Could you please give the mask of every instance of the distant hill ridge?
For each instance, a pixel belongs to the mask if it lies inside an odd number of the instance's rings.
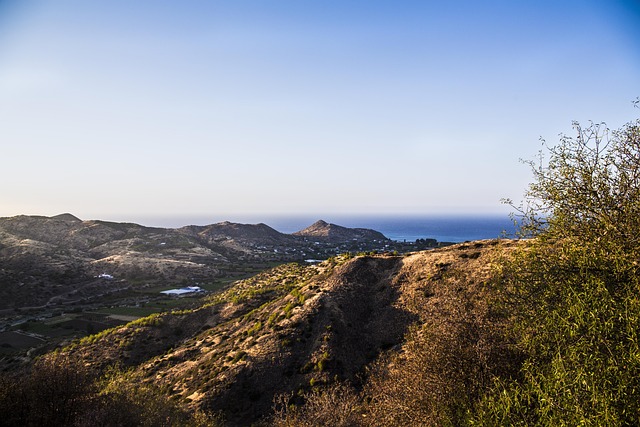
[[[334,224],[328,223],[323,220],[319,220],[310,226],[293,234],[292,235],[318,239],[331,242],[340,242],[352,240],[362,241],[365,240],[369,241],[374,240],[390,240],[380,232],[374,230],[362,228],[348,228]]]
[[[52,216],[51,219],[73,222],[82,222],[82,220],[75,216],[69,213],[65,213],[54,216]]]
[[[136,271],[151,272],[165,278],[176,278],[182,275],[198,276],[194,271],[201,270],[208,274],[222,264],[238,261],[255,260],[279,260],[289,261],[324,256],[317,252],[325,245],[346,246],[341,250],[351,250],[355,242],[364,242],[370,246],[387,240],[382,234],[372,230],[347,228],[319,221],[305,229],[293,234],[282,233],[265,224],[240,224],[227,221],[203,226],[191,225],[178,228],[159,228],[130,223],[95,220],[82,220],[68,212],[50,217],[22,215],[0,218],[0,268],[24,270],[21,266],[26,261],[40,265],[43,271],[50,267],[59,273],[82,266],[89,275],[106,272],[124,277]]]
[[[254,240],[282,241],[283,242],[292,240],[290,236],[279,232],[264,223],[254,224],[244,224],[234,223],[227,221],[203,226],[190,225],[183,227],[177,230],[185,233],[197,235],[208,240],[219,238],[230,238]]]
[[[240,224],[227,221],[203,226],[191,225],[179,228],[154,228],[137,224],[81,219],[67,212],[53,217],[24,215],[0,218],[0,310],[12,307],[33,306],[47,307],[54,303],[69,304],[81,301],[73,282],[89,284],[103,272],[119,279],[134,280],[138,284],[160,280],[164,283],[188,281],[192,282],[207,281],[227,275],[229,270],[248,263],[300,261],[311,259],[325,259],[337,253],[351,251],[384,250],[385,246],[379,242],[385,237],[372,230],[350,229],[320,222],[316,223],[317,237],[302,230],[299,235],[281,233],[265,224]],[[96,288],[90,295],[107,295]],[[320,224],[326,224],[324,233]]]
[[[0,218],[0,230],[13,234],[17,237],[49,242],[60,242],[61,237],[67,237],[63,240],[73,246],[73,236],[83,230],[82,235],[93,234],[89,229],[101,228],[102,232],[97,245],[132,233],[137,234],[149,231],[157,232],[161,230],[193,236],[199,236],[209,240],[219,238],[244,239],[255,240],[266,239],[270,241],[280,240],[284,243],[292,241],[294,236],[333,242],[384,240],[390,240],[379,231],[363,228],[349,228],[319,220],[308,227],[291,234],[282,233],[263,223],[253,224],[243,224],[226,221],[202,226],[190,225],[178,228],[164,228],[148,227],[133,223],[126,223],[97,220],[82,220],[70,213],[64,213],[50,217],[26,215]],[[104,227],[108,228],[111,233],[105,233]]]
[[[497,337],[504,321],[490,312],[486,283],[492,270],[488,268],[496,257],[512,249],[515,242],[483,241],[399,256],[388,254],[338,257],[316,265],[284,264],[237,283],[232,287],[203,301],[204,305],[188,310],[162,313],[153,319],[116,328],[63,350],[61,354],[99,371],[118,365],[134,371],[142,380],[171,390],[172,399],[186,410],[200,410],[223,413],[226,426],[277,425],[269,423],[277,396],[316,392],[318,384],[330,386],[340,383],[365,387],[368,378],[380,381],[396,393],[404,391],[407,384],[420,384],[421,395],[438,396],[441,389],[449,390],[452,377],[458,381],[452,384],[464,393],[468,392],[459,378],[474,380],[485,372],[497,372],[512,353]],[[394,376],[385,379],[375,367],[387,358],[395,362],[383,367]],[[414,359],[421,368],[407,371]],[[370,425],[390,425],[381,420],[374,420]],[[429,333],[408,333],[412,327]],[[340,394],[338,399],[349,399],[349,394]]]

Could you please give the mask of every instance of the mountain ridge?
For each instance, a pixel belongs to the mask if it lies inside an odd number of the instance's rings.
[[[190,225],[178,228],[149,227],[133,223],[96,220],[82,220],[69,212],[50,217],[27,215],[0,218],[0,312],[30,307],[60,308],[94,303],[97,295],[111,295],[113,289],[138,289],[142,286],[181,284],[201,285],[267,267],[271,263],[324,259],[345,252],[393,251],[401,248],[373,230],[363,234],[363,229],[350,229],[333,225],[327,227],[340,230],[338,238],[331,234],[331,239],[282,233],[263,223],[253,224],[240,224],[227,221],[202,226]],[[95,280],[102,273],[127,282],[120,286]]]
[[[362,240],[373,239],[390,240],[381,233],[374,230],[363,228],[350,228],[328,223],[323,220],[319,220],[306,228],[290,234],[280,232],[264,223],[247,224],[225,221],[204,225],[190,225],[174,228],[151,227],[129,222],[118,222],[99,220],[82,220],[69,212],[48,217],[37,215],[20,215],[9,217],[0,217],[0,230],[18,233],[25,236],[39,236],[41,241],[56,240],[58,239],[50,233],[53,227],[49,228],[46,233],[38,232],[42,227],[42,223],[49,225],[53,223],[63,224],[75,233],[80,225],[97,227],[102,226],[123,232],[127,227],[131,233],[136,229],[140,230],[175,231],[179,232],[212,235],[235,238],[257,238],[261,237],[278,238],[285,236],[296,236],[328,238],[333,242],[343,242],[355,239]]]
[[[368,373],[386,360],[411,354],[416,330],[429,325],[429,334],[436,330],[452,349],[461,338],[472,337],[474,351],[463,357],[445,347],[441,354],[448,365],[470,364],[486,372],[498,369],[495,364],[509,351],[492,334],[500,329],[501,319],[493,319],[486,304],[487,282],[493,260],[513,244],[507,241],[480,241],[427,251],[399,254],[388,240],[357,240],[382,235],[374,231],[349,229],[319,220],[296,235],[285,235],[262,223],[250,225],[227,222],[176,229],[149,228],[137,224],[78,219],[72,215],[0,218],[0,309],[2,340],[0,352],[17,355],[14,359],[0,358],[4,369],[15,369],[40,354],[74,363],[98,377],[120,368],[127,388],[148,387],[187,413],[219,414],[230,427],[272,422],[275,401],[286,402],[286,407],[298,405],[322,388],[355,386],[364,390],[370,387]],[[206,282],[239,269],[245,274],[235,281],[232,274],[224,285],[182,300],[161,294],[168,284],[206,286]],[[47,343],[35,331],[58,334],[57,321],[84,330]],[[26,354],[10,353],[26,336],[37,343]],[[324,261],[303,262],[313,251],[324,256]],[[438,381],[447,381],[449,373],[436,372]],[[348,250],[343,248],[374,248],[382,246],[383,250]],[[148,316],[147,308],[162,307]],[[336,243],[331,239],[347,239],[347,243]],[[426,363],[436,367],[440,359]]]
[[[208,297],[202,305],[191,310],[161,314],[87,338],[65,349],[61,353],[99,371],[115,365],[131,369],[138,381],[158,386],[187,410],[222,414],[227,426],[242,426],[265,421],[272,415],[274,401],[280,396],[289,396],[289,404],[303,403],[301,395],[331,385],[347,383],[367,388],[367,371],[388,358],[412,355],[415,331],[425,327],[432,338],[437,331],[446,342],[441,361],[454,365],[472,363],[492,372],[502,369],[500,363],[512,350],[497,338],[505,319],[494,318],[486,300],[489,290],[485,284],[490,275],[492,264],[502,252],[515,246],[515,242],[494,240],[455,245],[446,248],[404,255],[342,256],[310,267],[285,264],[239,282],[224,292]],[[453,343],[466,336],[483,345],[461,355]],[[444,345],[436,339],[432,346]],[[434,370],[440,375],[444,375],[434,364]],[[429,380],[446,381],[439,376]]]

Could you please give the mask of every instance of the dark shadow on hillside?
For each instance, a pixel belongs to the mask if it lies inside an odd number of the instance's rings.
[[[395,305],[400,295],[398,288],[392,282],[402,263],[402,257],[359,257],[338,268],[324,283],[326,287],[317,305],[296,323],[294,330],[280,333],[281,347],[260,357],[236,371],[234,381],[227,383],[224,390],[218,393],[204,405],[207,409],[224,413],[228,426],[248,425],[269,414],[273,406],[274,397],[283,393],[293,396],[292,404],[298,395],[319,386],[345,380],[357,386],[366,366],[375,359],[380,352],[392,348],[401,342],[410,325],[417,320],[417,316]]]

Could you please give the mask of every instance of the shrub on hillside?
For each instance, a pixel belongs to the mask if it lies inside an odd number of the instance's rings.
[[[401,351],[377,361],[369,371],[365,391],[367,425],[404,426],[457,426],[464,425],[479,398],[491,387],[493,378],[499,376],[507,378],[515,374],[521,360],[519,352],[513,350],[503,338],[506,319],[492,312],[482,303],[474,304],[460,292],[447,275],[439,280],[443,280],[445,290],[439,296],[439,306],[446,314],[429,319],[423,324],[412,328]]]
[[[593,124],[586,128],[576,125],[577,137],[563,137],[558,146],[549,149],[549,161],[534,168],[535,182],[530,186],[523,211],[523,231],[538,238],[504,266],[502,274],[503,304],[516,319],[518,346],[528,356],[521,370],[521,380],[497,379],[493,392],[487,395],[474,418],[475,425],[595,425],[619,426],[640,424],[640,271],[638,263],[640,254],[640,121],[634,121],[615,131],[610,131],[603,125]]]
[[[31,366],[21,371],[0,375],[0,424],[4,426],[132,426],[188,426],[213,425],[214,420],[208,418],[200,413],[187,413],[179,408],[155,387],[142,384],[130,375],[115,370],[103,378],[99,378],[82,363],[60,354],[52,354],[39,359]]]
[[[362,415],[362,403],[356,391],[347,384],[337,384],[326,388],[314,390],[304,396],[305,405],[297,406],[291,403],[293,399],[291,395],[281,395],[276,398],[274,409],[275,414],[269,424],[275,427],[352,427],[360,425],[364,425]]]
[[[51,426],[72,425],[76,418],[90,405],[91,397],[96,391],[93,381],[93,377],[83,365],[75,362],[65,356],[53,355],[54,356],[39,359],[30,367],[17,372],[3,374],[0,378],[0,415],[3,425],[12,426]]]

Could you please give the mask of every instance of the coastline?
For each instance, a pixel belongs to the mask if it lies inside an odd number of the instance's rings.
[[[458,243],[467,241],[497,238],[503,236],[505,231],[507,236],[513,235],[515,230],[512,222],[507,214],[493,214],[463,215],[459,214],[445,215],[359,215],[272,215],[229,215],[225,217],[214,215],[208,217],[200,216],[141,218],[133,221],[148,226],[177,228],[188,225],[206,225],[226,221],[248,224],[263,223],[283,233],[290,234],[305,228],[316,221],[321,219],[327,222],[350,228],[366,228],[379,231],[391,240],[402,242],[413,242],[417,239],[435,239],[440,242],[449,242]]]

